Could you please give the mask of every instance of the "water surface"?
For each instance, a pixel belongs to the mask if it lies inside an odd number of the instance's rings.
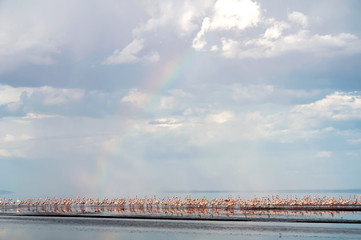
[[[16,240],[25,239],[33,240],[52,239],[91,239],[89,240],[101,239],[199,239],[278,239],[282,238],[287,239],[359,239],[361,235],[361,226],[356,224],[290,223],[234,222],[183,221],[165,220],[146,220],[124,219],[105,219],[83,218],[41,217],[28,217],[0,216],[0,239],[12,239]]]

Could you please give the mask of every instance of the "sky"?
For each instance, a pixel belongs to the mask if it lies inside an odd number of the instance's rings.
[[[361,2],[357,0],[319,0],[315,1],[277,0],[184,0],[90,1],[0,0],[0,190],[31,197],[39,195],[62,196],[70,195],[105,196],[157,193],[164,191],[215,190],[232,191],[303,189],[361,189],[361,62]]]

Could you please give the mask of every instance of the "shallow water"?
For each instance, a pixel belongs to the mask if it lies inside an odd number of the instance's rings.
[[[110,206],[75,206],[69,207],[59,206],[55,207],[13,206],[0,206],[0,216],[57,216],[61,216],[109,218],[149,218],[154,219],[161,218],[182,219],[187,218],[205,220],[232,220],[243,221],[247,220],[258,221],[282,221],[286,222],[292,221],[337,222],[358,221],[361,225],[361,211],[346,211],[316,210],[312,211],[300,210],[264,210],[260,209],[254,210],[246,210],[234,209],[230,210],[220,209],[191,209],[181,208],[177,209],[167,208],[154,208],[150,209],[146,207],[133,209]]]
[[[343,224],[275,223],[245,222],[219,222],[197,221],[151,220],[117,219],[72,218],[52,217],[38,217],[0,216],[0,239],[12,239],[16,240],[25,239],[33,240],[52,239],[60,240],[65,239],[88,239],[92,240],[99,239],[186,239],[256,239],[262,240],[267,239],[359,239],[361,235],[361,225],[357,224]]]

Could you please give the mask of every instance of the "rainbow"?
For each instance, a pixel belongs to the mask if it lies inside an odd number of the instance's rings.
[[[200,53],[192,49],[191,49],[175,57],[163,64],[148,78],[144,80],[139,89],[147,89],[147,97],[142,105],[139,109],[139,113],[138,117],[140,117],[144,114],[148,114],[157,110],[162,96],[168,90],[177,88],[187,75],[187,74],[194,66],[199,59]],[[96,183],[92,186],[97,186],[100,191],[104,191],[105,185],[109,179],[109,172],[113,164],[111,162],[111,156],[119,152],[120,142],[120,138],[112,139],[103,142],[102,148],[96,160],[96,175],[93,181]],[[122,131],[128,127],[122,126]],[[119,133],[121,130],[118,129]]]
[[[145,79],[146,88],[150,92],[149,96],[144,105],[143,112],[149,113],[155,110],[159,104],[160,99],[166,90],[179,87],[180,84],[187,74],[192,68],[195,64],[199,58],[199,53],[192,49],[170,60],[163,65],[160,70],[157,70],[151,80]]]

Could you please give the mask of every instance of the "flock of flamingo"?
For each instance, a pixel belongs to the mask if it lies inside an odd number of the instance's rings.
[[[183,197],[175,196],[160,198],[156,196],[139,198],[117,198],[111,199],[105,198],[101,200],[92,198],[81,197],[71,198],[50,198],[48,197],[43,200],[40,198],[35,199],[31,198],[26,200],[0,199],[0,211],[9,208],[17,208],[17,212],[22,212],[26,206],[30,212],[32,208],[34,212],[59,213],[76,213],[109,212],[125,213],[152,214],[190,215],[194,214],[205,215],[233,215],[237,213],[250,214],[277,214],[287,211],[292,214],[303,214],[311,212],[318,215],[327,212],[331,215],[336,211],[361,211],[361,196],[355,196],[344,199],[341,197],[337,198],[324,196],[320,197],[316,196],[312,197],[310,195],[299,198],[295,196],[280,197],[279,195],[268,197],[255,197],[248,200],[244,200],[239,197],[235,198],[230,197],[226,198],[215,198],[210,200],[206,198],[194,198],[190,196]]]

